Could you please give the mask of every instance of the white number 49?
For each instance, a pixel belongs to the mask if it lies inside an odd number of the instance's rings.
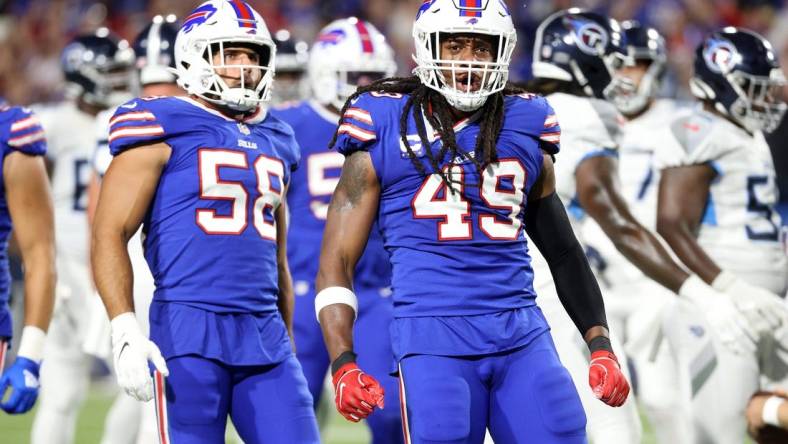
[[[519,217],[522,207],[527,175],[525,167],[517,159],[505,159],[488,167],[484,173],[479,194],[487,209],[504,210],[506,217],[481,213],[478,217],[479,229],[492,240],[515,240],[519,237],[522,223]],[[439,240],[468,240],[473,238],[470,203],[465,197],[465,174],[461,166],[454,166],[452,171],[455,193],[451,192],[438,174],[431,174],[423,183],[412,200],[413,217],[419,219],[441,219],[437,228]],[[501,188],[502,180],[510,181],[512,190]]]

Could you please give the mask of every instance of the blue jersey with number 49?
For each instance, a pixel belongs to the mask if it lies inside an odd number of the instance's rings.
[[[271,110],[272,114],[290,125],[294,130],[300,149],[303,166],[294,172],[288,194],[288,208],[291,215],[288,239],[288,262],[298,291],[298,282],[312,282],[317,274],[321,243],[330,199],[338,182],[345,156],[333,150],[329,150],[327,145],[337,128],[338,116],[319,104],[309,101],[305,101],[289,106]],[[388,257],[377,229],[373,229],[365,250],[355,270],[354,286],[357,292],[361,289],[379,289],[390,286],[390,266]]]
[[[283,193],[299,160],[298,150],[290,127],[262,111],[241,123],[188,98],[168,98],[137,99],[118,108],[110,123],[109,143],[113,156],[147,143],[165,142],[171,149],[171,156],[164,169],[144,224],[145,255],[156,284],[154,301],[179,303],[218,313],[275,313],[278,295],[277,234],[274,213],[281,203]]]
[[[519,344],[536,329],[542,329],[542,321],[536,321],[523,328],[529,321],[515,318],[499,319],[495,313],[516,313],[534,305],[533,273],[523,228],[523,214],[527,209],[527,195],[541,173],[544,152],[557,153],[560,130],[552,109],[542,97],[528,95],[506,97],[503,125],[497,144],[498,163],[491,165],[480,178],[473,163],[466,158],[456,159],[450,172],[448,155],[440,164],[454,182],[453,193],[436,173],[424,177],[412,163],[400,137],[400,119],[407,96],[371,93],[360,96],[345,113],[336,148],[345,155],[358,151],[368,151],[381,186],[378,220],[393,267],[392,280],[395,322],[392,328],[395,353],[399,358],[409,353],[454,354],[496,352]],[[427,172],[433,172],[425,153],[426,148],[437,154],[442,142],[427,124],[432,147],[422,147],[412,114],[408,119],[407,140]],[[454,129],[458,146],[472,156],[479,130],[480,113],[457,123]],[[446,342],[444,337],[458,337]]]
[[[6,156],[15,151],[31,155],[44,155],[46,151],[46,144],[43,130],[37,117],[30,111],[24,108],[9,106],[0,99],[0,155],[4,161]],[[12,228],[12,223],[6,198],[5,183],[3,173],[2,162],[0,162],[0,338],[10,338],[12,334],[12,325],[8,303],[11,282],[7,252],[8,241]]]

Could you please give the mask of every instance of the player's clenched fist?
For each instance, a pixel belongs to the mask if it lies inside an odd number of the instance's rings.
[[[112,343],[115,371],[119,386],[123,388],[127,394],[140,401],[148,401],[153,398],[153,390],[152,379],[148,365],[148,361],[152,362],[158,371],[165,376],[169,375],[165,362],[157,346],[142,333],[133,313],[129,312],[117,316],[111,321],[112,335]]]
[[[599,350],[592,353],[589,372],[589,383],[596,397],[605,403],[613,407],[619,407],[626,401],[630,388],[625,376],[621,370],[617,359],[614,353],[606,350]]]
[[[355,362],[355,355],[351,352],[345,352],[337,358],[332,366],[333,376],[333,384],[335,392],[335,405],[340,414],[350,421],[357,422],[364,419],[372,413],[375,407],[384,408],[384,390],[376,379],[362,371]]]

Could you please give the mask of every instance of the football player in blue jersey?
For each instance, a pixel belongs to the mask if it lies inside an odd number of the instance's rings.
[[[376,217],[392,264],[394,315],[390,330],[400,381],[401,406],[406,443],[481,443],[487,427],[496,442],[586,443],[586,417],[572,380],[558,358],[545,319],[536,304],[531,263],[524,230],[548,260],[562,301],[587,343],[591,356],[588,382],[599,399],[612,406],[622,406],[630,391],[609,341],[604,307],[598,286],[554,189],[553,158],[559,151],[560,126],[547,101],[508,84],[508,67],[517,37],[509,11],[502,0],[431,0],[420,6],[414,26],[416,77],[385,79],[361,89],[346,102],[334,146],[347,157],[329,208],[317,281],[316,309],[332,363],[336,407],[345,418],[356,422],[384,405],[381,385],[357,365],[352,331],[358,304],[353,288],[355,267]]]
[[[312,403],[300,365],[293,352],[292,329],[293,293],[286,255],[286,192],[299,156],[292,129],[260,107],[270,96],[274,72],[275,46],[261,16],[243,1],[210,0],[201,5],[185,18],[176,38],[175,56],[179,83],[191,96],[138,99],[121,106],[110,122],[109,145],[114,158],[103,180],[93,228],[92,261],[96,283],[111,320],[113,357],[119,384],[132,396],[145,401],[156,398],[160,442],[223,442],[228,414],[245,443],[316,443],[320,441]],[[150,340],[142,333],[133,312],[132,271],[126,244],[142,223],[145,236],[144,251],[157,288],[150,309]],[[152,379],[147,365],[150,360],[156,368]]]
[[[317,273],[319,252],[330,198],[338,182],[344,156],[336,151],[329,151],[325,148],[336,130],[339,119],[339,110],[356,88],[395,74],[396,68],[392,51],[382,34],[370,23],[353,18],[335,21],[323,28],[311,49],[308,73],[315,95],[314,100],[300,102],[272,111],[273,114],[292,126],[299,144],[304,167],[295,172],[289,188],[288,199],[291,221],[288,242],[288,261],[292,271],[296,298],[294,328],[298,358],[301,363],[316,405],[319,401],[326,373],[330,362],[314,312],[314,278]],[[362,258],[356,267],[354,288],[361,302],[360,316],[356,325],[356,350],[360,352],[360,364],[382,384],[386,393],[386,404],[398,405],[397,380],[389,375],[392,359],[388,326],[392,317],[392,305],[390,297],[390,268],[389,259],[377,230],[373,230]],[[368,419],[374,443],[402,442],[400,415],[398,409],[390,408]]]
[[[39,390],[39,369],[43,358],[44,344],[54,305],[55,274],[54,213],[45,164],[43,158],[46,151],[46,144],[43,130],[37,117],[27,109],[10,106],[0,100],[0,146],[2,153],[0,208],[0,408],[8,414],[22,414],[30,410],[36,402]],[[12,225],[25,268],[24,287],[24,316],[22,334],[16,348],[16,358],[10,367],[3,370],[12,337],[12,321],[8,303],[11,283],[7,253],[8,240],[12,230]]]

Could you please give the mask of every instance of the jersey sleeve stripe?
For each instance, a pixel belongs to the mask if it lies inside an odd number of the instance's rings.
[[[340,134],[347,134],[352,137],[363,142],[367,142],[375,140],[376,136],[373,132],[362,129],[349,123],[344,123],[339,127],[338,132]]]
[[[151,121],[156,120],[155,115],[149,112],[135,112],[131,113],[128,113],[116,116],[109,122],[111,127],[119,123],[131,121]]]
[[[164,129],[159,125],[150,125],[152,126],[132,127],[127,127],[118,129],[111,132],[108,141],[112,142],[117,139],[127,137],[146,137],[162,135],[164,134]]]
[[[14,122],[11,126],[10,132],[15,132],[24,130],[30,128],[34,126],[40,126],[40,120],[35,116],[31,116],[24,119]]]
[[[20,147],[45,140],[45,134],[43,130],[39,130],[39,131],[29,134],[9,139],[7,144],[12,147]]]
[[[362,123],[369,125],[373,125],[373,121],[370,113],[362,109],[358,108],[349,108],[344,115],[344,117],[354,119]]]
[[[558,126],[558,120],[556,115],[550,115],[545,119],[544,126],[546,128],[550,128]]]
[[[544,133],[540,136],[540,140],[551,143],[559,143],[560,141],[560,135],[561,135],[560,131],[558,132]]]

